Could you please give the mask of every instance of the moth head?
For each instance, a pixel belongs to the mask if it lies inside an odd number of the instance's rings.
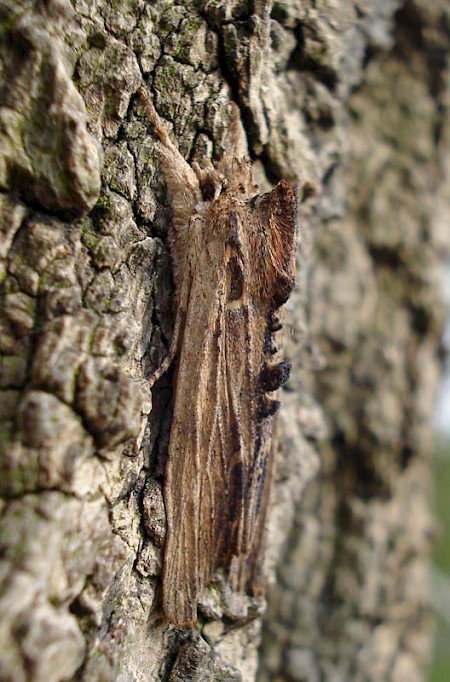
[[[225,155],[219,164],[218,169],[222,174],[224,178],[224,188],[228,193],[232,193],[246,199],[250,196],[254,195],[258,190],[258,186],[252,176],[251,163],[249,159],[233,157]]]

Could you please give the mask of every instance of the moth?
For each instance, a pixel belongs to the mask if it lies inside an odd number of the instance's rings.
[[[169,353],[151,379],[152,385],[175,360],[173,411],[164,487],[167,527],[163,566],[163,608],[168,621],[183,630],[197,626],[197,607],[203,590],[220,568],[234,590],[257,596],[262,590],[261,567],[264,525],[272,467],[271,439],[274,416],[280,403],[270,395],[288,379],[290,363],[277,361],[274,334],[282,328],[277,312],[286,301],[294,288],[297,211],[297,187],[282,179],[271,192],[259,195],[249,160],[238,157],[239,113],[234,104],[231,126],[231,154],[225,154],[216,167],[207,158],[201,167],[195,163],[189,165],[172,142],[145,89],[139,93],[158,141],[160,162],[174,213],[169,235],[174,278],[176,315]]]

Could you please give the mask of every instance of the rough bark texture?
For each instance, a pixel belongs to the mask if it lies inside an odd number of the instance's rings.
[[[427,584],[427,566],[432,524],[429,510],[430,414],[440,367],[439,342],[443,318],[439,285],[440,264],[449,247],[449,165],[448,70],[450,14],[446,0],[291,0],[287,1],[205,0],[112,3],[108,0],[0,1],[0,90],[1,464],[0,679],[5,681],[178,680],[424,680],[430,655],[431,621]],[[255,169],[264,188],[280,177],[300,178],[307,188],[300,213],[299,287],[290,304],[288,351],[294,370],[278,421],[278,452],[268,531],[267,574],[272,587],[264,627],[210,591],[205,597],[201,632],[181,634],[161,621],[159,581],[164,524],[161,484],[170,413],[170,379],[151,395],[145,380],[163,358],[171,332],[171,278],[166,237],[170,215],[154,143],[135,94],[145,81],[160,114],[167,119],[183,154],[191,160],[206,153],[218,159],[227,143],[229,99],[239,104]]]

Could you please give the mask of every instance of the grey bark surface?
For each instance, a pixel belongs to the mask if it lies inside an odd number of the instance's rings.
[[[450,11],[445,0],[290,0],[286,1],[204,0],[112,3],[106,0],[0,1],[0,443],[0,679],[6,682],[232,680],[254,681],[425,680],[431,652],[432,622],[427,576],[433,522],[430,510],[431,410],[441,365],[440,340],[444,316],[439,277],[444,257],[449,254],[449,91]],[[278,417],[276,467],[267,531],[268,606],[265,618],[248,619],[246,602],[234,602],[211,589],[205,595],[199,632],[180,633],[163,621],[160,608],[160,577],[165,521],[161,487],[170,418],[170,377],[151,394],[146,381],[166,354],[172,327],[172,285],[167,240],[170,213],[154,140],[136,94],[144,82],[185,158],[219,157],[227,145],[230,99],[238,103],[255,171],[264,190],[280,177],[299,180],[305,191],[299,214],[298,288],[288,305],[285,346],[293,368]]]

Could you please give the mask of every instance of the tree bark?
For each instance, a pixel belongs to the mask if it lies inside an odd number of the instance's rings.
[[[430,511],[432,452],[430,418],[441,365],[440,340],[444,316],[439,277],[445,255],[449,253],[449,91],[450,11],[445,0],[303,0],[277,1],[205,0],[112,3],[105,0],[48,0],[44,2],[0,0],[0,164],[1,502],[0,680],[10,681],[175,680],[312,681],[319,680],[425,680],[433,630],[427,576],[433,523]],[[151,393],[147,381],[166,353],[172,330],[172,280],[166,235],[171,213],[159,167],[157,148],[136,93],[145,84],[184,156],[191,161],[206,155],[219,159],[227,144],[230,99],[238,103],[255,172],[263,190],[280,178],[298,179],[304,190],[299,219],[298,287],[288,306],[285,350],[294,368],[278,416],[276,464],[267,531],[268,608],[264,618],[240,619],[209,591],[205,598],[201,628],[182,634],[164,622],[160,607],[160,575],[165,521],[162,488],[170,418],[170,376]]]

